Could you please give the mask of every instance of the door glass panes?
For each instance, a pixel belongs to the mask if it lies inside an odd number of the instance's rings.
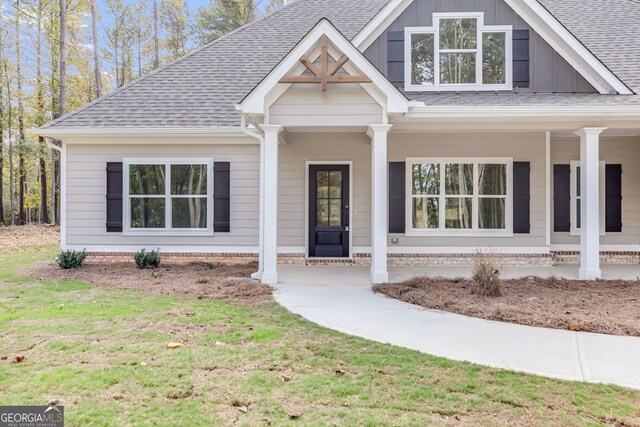
[[[411,53],[412,57],[411,66],[411,85],[434,85],[434,45],[435,35],[432,33],[423,33],[421,34],[411,34]]]
[[[316,222],[317,226],[342,226],[342,172],[338,171],[317,171],[316,176],[317,181]]]

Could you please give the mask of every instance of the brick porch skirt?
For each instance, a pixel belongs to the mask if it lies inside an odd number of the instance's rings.
[[[497,258],[500,264],[505,266],[524,267],[547,267],[559,264],[580,264],[580,253],[567,251],[548,254],[493,254],[488,256]],[[472,264],[474,255],[470,254],[389,254],[389,266],[435,267],[440,266],[467,266]],[[162,263],[166,265],[187,265],[196,263],[221,262],[228,264],[243,264],[258,260],[257,255],[248,253],[230,253],[216,254],[190,253],[160,253]],[[370,266],[370,254],[356,254],[350,259],[337,258],[333,259],[306,259],[303,254],[279,254],[278,264],[287,265],[342,266],[346,265],[365,266]],[[111,253],[105,252],[95,253],[89,252],[86,264],[128,264],[133,263],[133,253]],[[640,264],[640,252],[601,252],[601,264]]]

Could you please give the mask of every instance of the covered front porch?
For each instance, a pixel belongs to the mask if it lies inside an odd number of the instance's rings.
[[[322,21],[238,106],[246,133],[260,140],[260,269],[254,276],[269,285],[280,282],[278,260],[280,254],[326,260],[326,264],[346,259],[369,259],[368,277],[375,284],[390,281],[389,258],[431,255],[470,256],[477,250],[512,256],[549,258],[554,251],[578,254],[580,265],[575,276],[582,279],[602,278],[601,251],[640,252],[640,190],[633,183],[640,179],[635,171],[640,163],[640,131],[637,112],[593,106],[562,107],[541,105],[496,106],[486,105],[429,105],[436,97],[410,102],[328,22]],[[603,161],[625,171],[624,188],[620,180],[613,190],[604,186]]]

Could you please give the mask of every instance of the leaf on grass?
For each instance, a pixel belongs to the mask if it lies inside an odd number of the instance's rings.
[[[243,413],[247,413],[248,411],[248,410],[247,406],[242,406],[238,407],[238,410]]]
[[[26,359],[26,357],[24,356],[17,356],[13,358],[13,363],[21,363],[25,361]]]
[[[0,386],[0,392],[2,392],[6,390],[8,386]]]
[[[301,417],[302,417],[303,413],[301,412],[293,412],[288,414],[290,419],[297,419]]]
[[[284,383],[288,382],[292,379],[291,378],[285,375],[284,375],[280,377],[280,380]]]
[[[180,343],[169,343],[168,345],[167,343],[167,348],[170,349],[176,349],[184,347],[184,344]]]
[[[340,369],[336,369],[336,375],[343,375],[345,374],[344,370]]]

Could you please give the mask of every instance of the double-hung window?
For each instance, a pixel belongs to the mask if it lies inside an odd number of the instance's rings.
[[[125,202],[124,206],[125,234],[180,235],[213,235],[213,230],[213,164],[212,160],[191,159],[166,160],[162,159],[124,159],[124,178]]]
[[[407,187],[410,193],[407,198],[407,234],[420,235],[511,235],[513,230],[512,222],[512,158],[408,158],[407,163]]]
[[[433,27],[405,27],[405,90],[410,91],[453,91],[476,90],[512,90],[512,26],[484,26],[484,13],[434,13],[433,18]]]

